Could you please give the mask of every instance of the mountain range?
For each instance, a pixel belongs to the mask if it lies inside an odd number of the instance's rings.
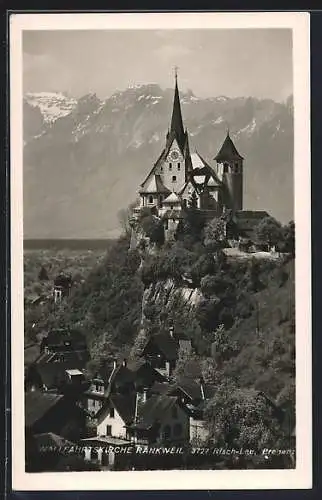
[[[24,96],[23,108],[24,162],[24,238],[110,238],[119,235],[118,211],[126,207],[136,198],[138,188],[162,151],[171,116],[173,89],[162,89],[156,84],[132,86],[103,100],[92,93],[77,99],[60,92],[29,93]],[[293,101],[291,96],[283,103],[249,97],[231,98],[224,96],[209,98],[197,98],[191,90],[181,94],[181,103],[184,122],[189,134],[191,152],[197,151],[211,164],[226,135],[227,127],[238,150],[244,158],[244,209],[265,209],[284,224],[293,218]]]

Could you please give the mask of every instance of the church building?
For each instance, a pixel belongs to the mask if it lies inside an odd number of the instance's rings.
[[[238,152],[228,132],[220,150],[213,159],[213,165],[209,165],[206,161],[198,152],[190,154],[188,130],[184,128],[181,109],[177,78],[176,73],[173,106],[170,127],[166,135],[165,146],[159,157],[142,183],[139,188],[140,202],[140,209],[147,207],[154,209],[157,215],[163,219],[178,222],[183,208],[192,204],[201,210],[211,212],[213,216],[222,214],[228,208],[234,213],[243,209],[243,158]]]

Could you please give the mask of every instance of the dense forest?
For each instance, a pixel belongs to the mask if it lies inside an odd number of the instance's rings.
[[[130,235],[128,231],[113,244],[104,257],[92,253],[90,261],[93,266],[79,269],[82,277],[73,288],[70,297],[58,307],[50,303],[26,311],[26,341],[31,341],[40,333],[56,327],[82,331],[86,335],[91,356],[87,371],[93,374],[102,361],[106,362],[125,352],[137,357],[146,338],[156,333],[168,330],[171,325],[176,333],[191,340],[193,352],[181,352],[174,375],[176,380],[201,374],[206,382],[215,386],[216,390],[207,407],[207,420],[211,438],[223,446],[247,447],[290,448],[294,426],[295,402],[295,314],[294,269],[294,223],[283,227],[274,220],[269,220],[257,230],[257,237],[286,247],[279,259],[257,259],[250,254],[246,259],[228,258],[223,249],[226,244],[220,220],[214,220],[206,225],[192,206],[180,224],[175,242],[164,242],[158,221],[146,212],[139,223],[149,237],[149,246],[143,240],[136,249],[129,250]],[[187,288],[197,292],[192,301],[185,292]],[[25,273],[30,273],[30,263],[27,258]],[[282,457],[283,467],[293,465]],[[257,394],[263,394],[265,399],[259,399]]]

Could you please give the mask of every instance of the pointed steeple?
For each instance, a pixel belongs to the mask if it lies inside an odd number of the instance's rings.
[[[239,160],[243,160],[243,158],[238,152],[229,134],[229,129],[227,129],[227,134],[223,144],[221,148],[218,153],[214,159],[218,162],[225,161]]]
[[[185,134],[183,124],[181,109],[179,93],[178,87],[177,76],[177,68],[175,68],[175,90],[174,95],[173,108],[171,122],[169,137],[171,140],[174,136],[178,142],[180,147],[183,148],[185,140]]]

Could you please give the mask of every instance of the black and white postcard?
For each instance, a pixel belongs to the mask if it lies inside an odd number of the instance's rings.
[[[12,292],[11,306],[13,490],[240,489],[311,488],[311,344],[309,15],[305,13],[208,13],[10,14],[10,139]]]

